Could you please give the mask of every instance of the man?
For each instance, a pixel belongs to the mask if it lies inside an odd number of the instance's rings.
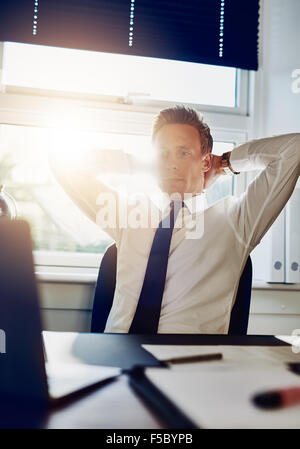
[[[292,193],[300,173],[300,134],[296,133],[255,140],[244,144],[220,157],[212,154],[213,140],[208,127],[192,109],[178,106],[160,112],[153,126],[152,139],[156,157],[155,171],[162,191],[169,195],[176,194],[180,204],[175,217],[174,227],[168,235],[169,243],[165,245],[159,230],[159,220],[154,218],[155,226],[121,226],[120,210],[125,209],[128,217],[133,209],[118,192],[95,178],[97,161],[87,161],[84,167],[68,169],[53,167],[58,180],[82,210],[115,240],[118,252],[116,288],[112,307],[106,325],[105,332],[141,332],[153,325],[152,308],[159,308],[155,330],[159,333],[227,333],[240,277],[249,254],[258,243],[282,210]],[[219,176],[230,170],[236,177],[240,171],[262,169],[241,197],[229,196],[208,207],[206,202],[204,189],[212,185]],[[159,205],[149,199],[148,205],[140,204],[141,215],[149,205],[152,211],[161,208],[163,217],[168,218],[175,203],[165,202],[166,195]],[[108,219],[102,195],[115,199],[116,221]],[[159,281],[162,286],[161,297],[156,285],[161,273],[166,272]],[[164,245],[168,258],[163,262],[165,255],[158,253]],[[181,226],[175,225],[181,218]]]

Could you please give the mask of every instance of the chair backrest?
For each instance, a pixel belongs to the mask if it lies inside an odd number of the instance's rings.
[[[99,270],[94,297],[91,326],[91,332],[104,332],[107,319],[111,309],[115,290],[116,278],[117,254],[117,249],[115,244],[111,244],[106,250],[103,256]]]
[[[117,252],[116,244],[111,244],[106,250],[102,259],[98,275],[94,298],[91,327],[91,332],[104,332],[107,319],[111,309],[115,290],[116,276]],[[252,264],[250,256],[249,256],[241,276],[234,306],[232,310],[228,334],[233,335],[246,335],[247,331],[251,296],[252,278]]]
[[[252,284],[252,262],[250,256],[248,256],[243,272],[240,278],[239,285],[234,306],[232,308],[228,334],[233,335],[246,335],[248,326],[250,305],[251,298]]]

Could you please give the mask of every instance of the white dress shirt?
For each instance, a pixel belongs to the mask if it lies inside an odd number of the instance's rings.
[[[285,205],[293,191],[300,173],[300,133],[294,133],[250,141],[234,149],[229,160],[236,171],[262,170],[251,183],[244,194],[238,197],[229,195],[208,207],[204,193],[188,199],[176,221],[171,241],[167,271],[158,329],[158,333],[198,333],[227,334],[229,325],[231,311],[234,304],[240,277],[249,254],[265,234]],[[89,179],[85,170],[60,174],[56,172],[57,178],[73,199],[90,218],[98,223],[115,241],[118,249],[116,288],[112,307],[106,325],[105,332],[127,333],[135,313],[145,274],[148,259],[156,228],[151,226],[135,229],[128,227],[105,227],[106,223],[101,223],[96,197],[101,192],[113,192],[120,204],[126,200],[113,189],[96,180]],[[169,207],[163,200],[160,204],[149,197],[152,209],[162,209],[164,217],[169,211]],[[141,213],[146,204],[140,204]],[[130,207],[124,203],[124,207],[129,211]],[[180,226],[176,226],[179,219]]]

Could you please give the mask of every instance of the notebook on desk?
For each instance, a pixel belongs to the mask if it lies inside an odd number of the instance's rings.
[[[253,404],[252,398],[255,394],[272,389],[300,386],[300,376],[290,371],[286,364],[299,361],[299,354],[293,353],[291,347],[225,346],[192,346],[161,346],[149,345],[148,349],[162,360],[174,354],[185,354],[207,352],[218,349],[223,354],[223,358],[219,360],[195,363],[178,364],[170,365],[168,371],[156,368],[146,368],[141,372],[132,373],[132,384],[136,389],[153,403],[153,395],[160,397],[161,411],[162,415],[170,424],[174,424],[172,413],[174,411],[185,428],[300,428],[300,405],[274,410],[261,410]],[[160,403],[156,401],[158,408]]]
[[[45,363],[42,338],[42,327],[38,294],[33,265],[31,236],[28,222],[21,220],[11,221],[7,219],[0,219],[0,240],[1,244],[0,257],[0,327],[5,344],[0,355],[0,398],[1,402],[26,400],[28,404],[53,402],[64,399],[78,392],[89,388],[93,385],[104,383],[117,377],[120,373],[120,369],[116,367],[93,366],[89,364],[83,364]]]

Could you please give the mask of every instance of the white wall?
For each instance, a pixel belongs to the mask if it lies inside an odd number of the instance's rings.
[[[42,314],[44,329],[56,331],[67,331],[90,332],[91,316],[95,284],[91,283],[79,283],[75,284],[70,282],[38,282],[39,291],[42,305]],[[294,290],[295,286],[289,286],[289,291],[281,290],[282,286],[276,286],[277,290],[270,289],[269,285],[262,288],[255,287],[252,291],[252,295],[249,324],[248,329],[248,334],[271,334],[290,335],[293,330],[300,327],[300,291]]]
[[[292,92],[292,74],[295,69],[300,69],[300,33],[299,29],[300,5],[300,0],[261,0],[259,63],[259,70],[255,76],[255,93],[250,112],[253,117],[253,137],[257,138],[292,132],[300,132],[300,93]]]
[[[300,131],[300,37],[299,30],[300,0],[261,0],[259,60],[259,71],[252,74],[252,91],[254,95],[250,110],[252,121],[252,138],[257,138]],[[285,243],[284,228],[284,210],[281,214],[283,226],[279,226],[279,218],[256,250],[252,254],[255,277],[269,282],[272,267],[262,266],[261,261],[264,253],[270,255],[269,265],[279,258],[283,263],[281,272],[276,272],[278,279],[284,278],[284,260],[284,256],[271,260],[271,247],[276,240],[276,248],[284,247]],[[293,76],[298,71],[299,83]],[[256,174],[248,174],[248,181]],[[273,277],[276,270],[273,269]]]

